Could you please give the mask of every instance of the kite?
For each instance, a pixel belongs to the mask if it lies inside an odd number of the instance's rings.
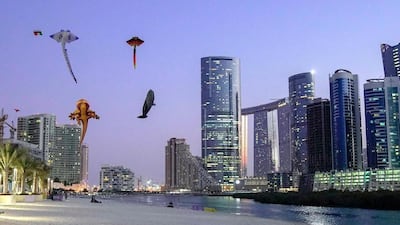
[[[76,40],[78,39],[80,39],[68,30],[61,30],[60,32],[50,35],[50,37],[57,41],[59,43],[61,43],[62,49],[67,65],[72,76],[75,82],[77,83],[77,80],[72,70],[72,69],[67,53],[67,49],[65,48],[65,44]]]
[[[41,35],[40,36],[42,35],[42,31],[38,30],[34,30],[33,33],[35,36]]]
[[[138,118],[147,118],[147,114],[150,110],[153,105],[155,105],[154,102],[154,94],[153,90],[150,89],[147,93],[147,95],[143,106],[142,115],[138,116]]]
[[[95,113],[95,112],[89,109],[89,104],[86,99],[81,99],[77,101],[76,105],[77,109],[68,116],[72,120],[77,120],[78,125],[82,125],[82,129],[80,141],[81,145],[83,141],[86,133],[88,124],[88,120],[92,118],[97,119],[101,118]]]
[[[136,67],[136,46],[140,46],[140,45],[145,42],[138,37],[137,36],[133,37],[129,40],[127,42],[129,45],[133,47],[133,63],[135,69]]]
[[[13,109],[16,111],[14,112],[19,112],[21,110],[17,108]]]

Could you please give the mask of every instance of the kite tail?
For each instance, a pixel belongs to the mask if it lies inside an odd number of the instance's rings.
[[[70,63],[69,58],[67,54],[67,49],[65,47],[65,43],[62,43],[62,48],[63,52],[67,65],[68,68],[75,82],[77,83],[77,80],[72,70],[72,67]]]
[[[133,60],[134,68],[136,68],[136,46],[134,46],[133,55]]]

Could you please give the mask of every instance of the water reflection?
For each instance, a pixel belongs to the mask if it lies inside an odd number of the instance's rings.
[[[204,210],[205,207],[210,208],[214,208],[217,212],[226,213],[239,216],[249,216],[273,219],[281,221],[286,221],[288,225],[294,222],[312,225],[398,225],[400,220],[400,211],[394,211],[372,210],[344,208],[317,207],[307,206],[296,206],[273,204],[266,204],[258,203],[248,199],[236,199],[231,197],[211,196],[171,195],[158,194],[160,195],[137,195],[127,196],[120,200],[128,202],[133,202],[152,205],[165,206],[170,202],[173,202],[175,208],[185,208],[193,210]]]

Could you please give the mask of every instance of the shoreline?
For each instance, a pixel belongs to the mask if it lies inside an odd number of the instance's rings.
[[[0,204],[0,211],[4,212],[0,217],[0,224],[15,225],[23,225],[27,224],[32,225],[91,225],[95,224],[108,225],[211,225],[241,225],[245,224],[260,225],[270,224],[283,225],[288,225],[288,222],[257,217],[216,212],[209,212],[178,208],[174,208],[122,202],[101,198],[102,204],[91,204],[89,198],[81,198],[71,197],[64,201],[59,201],[45,200],[40,202],[7,204]]]

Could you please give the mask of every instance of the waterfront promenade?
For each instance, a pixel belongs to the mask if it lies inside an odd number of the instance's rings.
[[[86,198],[69,198],[65,201],[57,201],[45,200],[40,202],[28,203],[19,203],[7,205],[0,203],[0,211],[4,212],[0,217],[0,224],[4,225],[104,225],[200,225],[244,225],[248,224],[259,225],[286,225],[294,223],[256,217],[216,212],[209,212],[178,208],[172,208],[157,206],[153,206],[103,199],[101,204],[90,203],[90,199]]]

